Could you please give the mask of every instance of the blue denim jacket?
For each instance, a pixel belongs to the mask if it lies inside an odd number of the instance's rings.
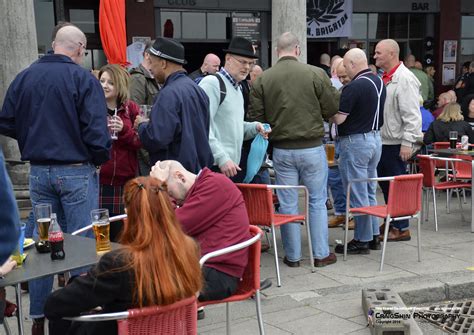
[[[0,133],[18,140],[22,160],[28,160],[33,164],[46,164],[50,165],[89,162],[99,165],[108,160],[111,141],[107,126],[105,97],[99,81],[88,71],[72,61],[68,56],[54,54],[44,56],[29,67],[18,74],[8,89],[0,115]]]
[[[10,255],[15,247],[17,243],[19,235],[19,215],[17,206],[13,192],[11,182],[5,167],[4,157],[2,152],[0,149],[0,267]]]

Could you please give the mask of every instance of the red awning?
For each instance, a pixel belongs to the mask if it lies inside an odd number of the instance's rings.
[[[119,64],[124,66],[128,65],[126,53],[126,43],[125,10],[125,0],[100,0],[99,15],[99,23],[100,35],[104,51],[109,64]]]

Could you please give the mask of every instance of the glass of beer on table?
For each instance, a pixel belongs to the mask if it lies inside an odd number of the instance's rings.
[[[328,164],[330,165],[335,163],[335,146],[334,142],[327,142],[325,146],[327,158]]]
[[[50,249],[48,239],[48,232],[51,220],[52,206],[48,203],[40,203],[35,205],[34,210],[35,218],[37,225],[39,240],[35,245],[38,252],[42,253],[46,253],[50,252]]]
[[[452,149],[456,149],[457,145],[458,136],[458,132],[456,131],[451,131],[449,132],[450,148]]]
[[[108,209],[96,209],[91,211],[91,217],[93,229],[96,241],[96,251],[98,255],[103,254],[111,250],[110,235],[110,228],[109,213]]]

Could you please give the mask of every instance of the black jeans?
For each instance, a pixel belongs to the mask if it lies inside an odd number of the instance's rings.
[[[240,279],[229,275],[219,271],[215,269],[204,266],[202,269],[203,276],[205,281],[203,289],[198,298],[199,301],[221,300],[230,296],[236,291]]]

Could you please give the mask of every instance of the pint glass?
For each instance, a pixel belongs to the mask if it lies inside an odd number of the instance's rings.
[[[335,162],[335,146],[334,142],[327,142],[326,145],[326,152],[328,164],[334,164]]]
[[[96,209],[91,211],[91,217],[93,229],[96,241],[96,250],[97,254],[102,254],[107,252],[111,250],[110,235],[110,229],[109,214],[108,209]]]
[[[458,137],[458,132],[456,131],[451,131],[449,132],[450,148],[452,149],[456,149]]]

